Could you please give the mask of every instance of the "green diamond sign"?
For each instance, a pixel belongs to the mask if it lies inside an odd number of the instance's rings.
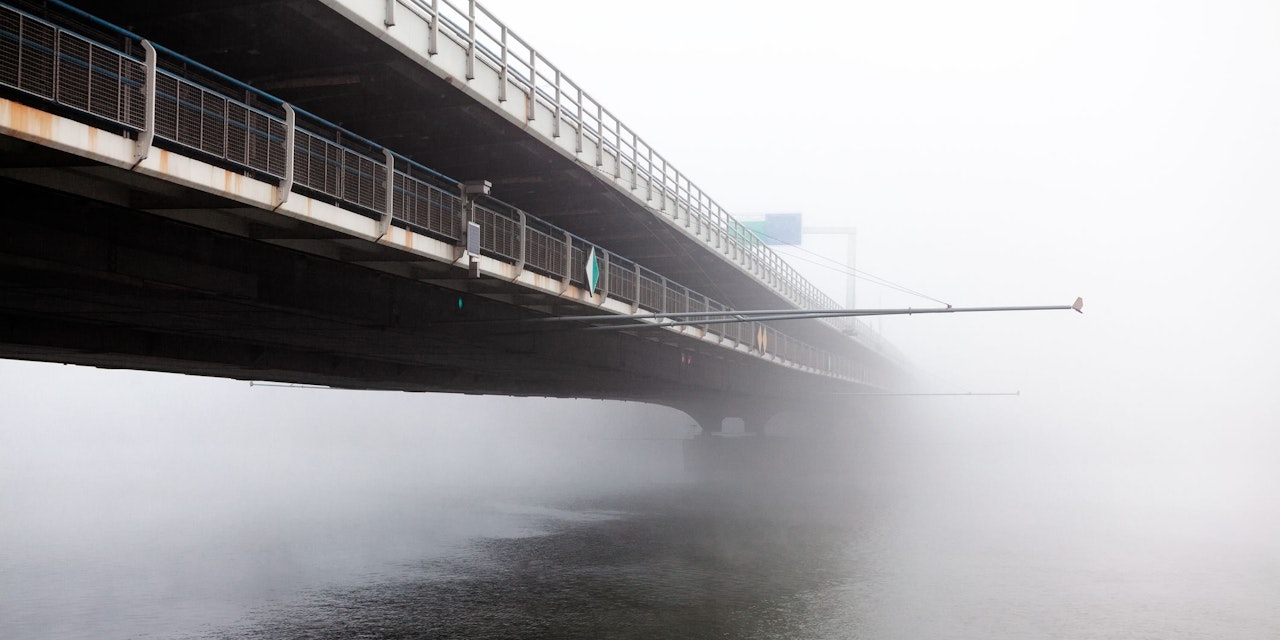
[[[592,247],[586,259],[585,269],[586,275],[586,280],[590,291],[594,293],[597,287],[600,274],[600,268],[594,247]]]

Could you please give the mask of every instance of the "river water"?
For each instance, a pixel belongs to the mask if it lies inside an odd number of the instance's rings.
[[[225,410],[193,412],[176,425],[172,413],[127,399],[102,401],[78,411],[15,395],[0,436],[0,637],[6,640],[83,639],[382,638],[1131,638],[1280,638],[1280,523],[1275,476],[1250,457],[1223,461],[1145,457],[1064,447],[1026,425],[965,431],[954,424],[872,429],[823,447],[836,465],[803,481],[695,482],[683,473],[682,448],[689,425],[659,411],[607,423],[616,405],[512,403],[468,428],[360,424],[386,397],[300,396],[311,409],[338,418],[286,425],[276,416],[236,423]]]

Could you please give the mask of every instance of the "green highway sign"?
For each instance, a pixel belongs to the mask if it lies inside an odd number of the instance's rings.
[[[754,217],[738,216],[742,226],[757,236],[767,245],[800,245],[802,241],[802,216],[798,213],[778,213]]]

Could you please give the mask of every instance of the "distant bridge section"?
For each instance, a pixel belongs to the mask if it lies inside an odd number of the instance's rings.
[[[823,321],[726,324],[608,333],[529,329],[528,319],[566,313],[699,312],[797,305],[823,309],[834,306],[648,147],[541,58],[471,2],[463,15],[448,2],[82,2],[93,14],[57,2],[0,4],[0,175],[16,202],[1,218],[3,356],[355,387],[648,400],[706,414],[743,415],[832,393],[892,387],[902,375],[900,358],[861,324]],[[97,12],[198,50],[253,85],[116,27]],[[587,283],[588,256],[597,256],[602,280],[594,289]],[[457,67],[465,81],[441,70]],[[228,32],[248,41],[221,41]]]

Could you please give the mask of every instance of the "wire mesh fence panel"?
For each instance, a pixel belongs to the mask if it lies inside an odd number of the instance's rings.
[[[513,262],[519,259],[520,228],[519,221],[506,216],[492,209],[477,205],[474,210],[475,220],[480,225],[481,233],[481,251]]]
[[[572,249],[570,257],[570,262],[568,266],[568,274],[571,283],[580,286],[586,287],[586,261],[590,247],[583,241],[577,238],[572,238]]]
[[[179,81],[176,86],[175,109],[175,128],[172,140],[190,148],[199,149],[202,135],[202,90],[184,81]]]
[[[668,281],[666,284],[664,309],[668,313],[682,313],[688,311],[688,289],[682,286]]]
[[[339,177],[340,158],[342,150],[336,145],[304,130],[297,130],[295,140],[295,180],[299,185],[336,198],[341,197]]]
[[[6,7],[0,7],[0,83],[51,100],[54,95],[53,68],[55,59],[54,46],[56,31],[52,26],[36,21],[30,20],[21,14]]]
[[[526,229],[526,267],[556,278],[563,278],[566,273],[566,246],[562,234],[558,236],[549,234],[542,230],[531,227]]]
[[[341,160],[342,187],[340,198],[358,206],[380,212],[386,210],[386,165],[384,161],[372,159],[362,154],[344,148],[339,156]]]
[[[240,103],[228,102],[227,109],[226,159],[250,167],[258,171],[277,177],[283,177],[285,170],[285,141],[287,133],[285,123]]]
[[[629,260],[610,253],[609,259],[608,278],[607,284],[610,297],[629,303],[635,303],[636,281],[635,264]]]
[[[395,203],[394,210],[396,218],[422,230],[452,241],[461,240],[460,220],[463,203],[460,197],[446,192],[439,188],[398,171],[396,175]]]
[[[201,95],[200,126],[200,139],[198,148],[202,151],[218,158],[225,159],[226,147],[227,120],[226,116],[228,100],[202,90]]]
[[[98,45],[92,45],[89,52],[90,73],[89,78],[89,98],[88,111],[103,118],[118,122],[122,121],[123,106],[122,95],[121,56]]]
[[[714,323],[705,325],[705,329],[710,333],[719,337],[723,337],[726,328],[731,323]],[[724,305],[706,299],[705,309],[710,312],[726,311]]]
[[[639,271],[639,298],[638,303],[641,308],[653,312],[660,312],[664,310],[663,304],[665,292],[663,281],[656,273],[642,267]]]
[[[147,97],[146,76],[147,72],[144,64],[133,59],[121,56],[119,60],[120,64],[119,68],[121,85],[120,94],[121,111],[119,121],[133,129],[142,129],[146,123],[146,111]]]
[[[57,65],[57,87],[56,100],[62,104],[88,112],[89,107],[89,77],[90,73],[89,60],[91,46],[88,41],[59,30],[56,39]]]
[[[686,312],[695,313],[701,313],[708,310],[707,304],[707,299],[702,295],[691,290],[687,290],[686,295]],[[696,325],[700,328],[706,329],[706,325]]]

